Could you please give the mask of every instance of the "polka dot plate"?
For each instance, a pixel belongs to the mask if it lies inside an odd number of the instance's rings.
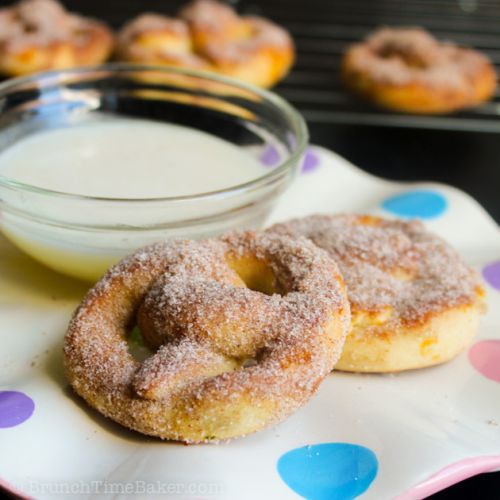
[[[314,147],[308,151],[300,177],[279,203],[269,223],[316,212],[367,212],[391,217],[420,218],[433,230],[455,245],[469,262],[482,273],[488,294],[489,308],[473,346],[450,363],[428,369],[393,375],[361,375],[333,372],[308,404],[279,426],[225,444],[192,446],[163,442],[124,430],[90,409],[69,391],[62,372],[62,340],[70,314],[84,293],[86,287],[43,268],[0,239],[0,446],[0,485],[21,496],[39,498],[104,498],[253,499],[257,498],[330,500],[394,498],[408,500],[421,498],[472,475],[500,468],[500,230],[483,209],[466,194],[445,185],[395,183],[372,177],[327,150]]]

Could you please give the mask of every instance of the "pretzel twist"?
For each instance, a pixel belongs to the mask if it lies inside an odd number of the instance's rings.
[[[118,37],[118,46],[117,53],[120,60],[143,63],[172,65],[215,72],[265,87],[271,86],[286,75],[294,60],[294,49],[292,39],[285,30],[265,19],[254,16],[238,16],[232,8],[214,0],[196,0],[181,10],[177,18],[170,18],[160,14],[149,13],[141,15],[125,25]]]
[[[428,231],[420,221],[391,220],[373,216],[352,214],[326,215],[318,214],[277,224],[268,229],[270,233],[296,237],[307,237],[319,247],[327,251],[337,263],[346,283],[352,314],[352,328],[335,369],[358,372],[391,372],[424,367],[448,361],[464,349],[477,331],[479,320],[485,306],[485,294],[478,276],[445,241]]]
[[[362,42],[352,45],[347,51],[342,62],[342,74],[345,84],[354,91],[380,105],[397,110],[415,113],[447,113],[462,108],[471,107],[491,98],[496,89],[497,81],[495,70],[489,59],[478,51],[439,41],[421,28],[380,28]]]
[[[338,359],[349,324],[349,308],[342,280],[334,263],[323,251],[304,239],[295,241],[285,237],[262,235],[249,232],[235,234],[216,240],[167,242],[141,250],[114,267],[89,293],[73,317],[65,339],[65,360],[68,377],[76,392],[105,415],[126,426],[146,434],[188,442],[198,442],[232,438],[250,433],[281,420],[308,400]],[[137,323],[146,342],[155,352],[141,364],[129,353],[126,339],[132,325]]]
[[[42,70],[59,69],[102,63],[108,58],[113,48],[114,42],[111,30],[102,22],[68,13],[60,3],[55,0],[24,0],[13,6],[0,10],[0,71],[5,74],[14,76],[27,74]]]

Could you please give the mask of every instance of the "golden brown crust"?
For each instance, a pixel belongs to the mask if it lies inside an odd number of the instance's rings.
[[[272,226],[268,232],[296,237],[307,237],[330,254],[338,264],[347,286],[352,314],[352,328],[336,368],[347,371],[384,372],[418,368],[443,362],[455,356],[469,343],[477,328],[479,318],[484,308],[484,293],[477,274],[465,264],[456,252],[440,238],[426,231],[424,225],[417,221],[388,220],[368,215],[315,215]]]
[[[0,72],[12,76],[23,75],[45,70],[60,69],[101,63],[107,59],[112,51],[114,42],[111,30],[102,22],[70,14],[55,0],[24,0],[13,6],[0,11]]]
[[[253,16],[238,16],[232,8],[214,0],[196,0],[179,11],[179,18],[171,18],[158,14],[150,13],[141,15],[127,24],[118,35],[117,59],[132,62],[172,65],[215,72],[268,88],[285,76],[293,62],[294,56],[293,42],[286,31],[267,20]]]
[[[417,28],[381,28],[372,34],[363,42],[352,45],[347,51],[343,59],[341,69],[343,80],[348,87],[360,95],[382,106],[400,111],[427,114],[447,113],[463,108],[475,106],[493,97],[498,83],[494,67],[487,57],[475,50],[459,47],[452,44],[439,42],[424,30]]]
[[[227,439],[251,433],[281,420],[307,401],[338,359],[350,322],[349,307],[342,279],[329,256],[308,241],[245,232],[233,234],[218,240],[168,242],[143,249],[115,266],[89,293],[74,315],[65,338],[65,365],[68,378],[75,391],[100,412],[127,427],[161,438],[197,442]],[[156,351],[141,364],[128,351],[126,336],[137,321],[146,342]]]

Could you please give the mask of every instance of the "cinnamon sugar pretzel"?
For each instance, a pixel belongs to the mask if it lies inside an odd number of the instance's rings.
[[[372,101],[385,107],[407,112],[436,114],[449,112],[476,105],[491,98],[495,92],[497,85],[497,79],[494,67],[487,57],[476,50],[460,47],[450,43],[440,42],[424,30],[419,28],[380,28],[362,42],[352,45],[345,54],[342,65],[342,77],[347,87]]]
[[[336,369],[359,372],[391,372],[424,367],[444,362],[454,357],[468,345],[477,330],[479,319],[485,307],[485,293],[476,274],[446,242],[426,230],[420,221],[388,220],[367,215],[314,215],[276,225],[268,229],[270,233],[298,237],[306,237],[329,253],[337,263],[346,282],[352,313],[352,327]]]
[[[326,253],[305,239],[293,240],[286,237],[245,232],[207,241],[175,241],[157,244],[139,251],[113,267],[89,293],[74,315],[66,335],[64,348],[67,376],[75,391],[100,412],[127,427],[149,435],[188,442],[204,442],[231,438],[251,433],[284,419],[308,400],[337,361],[349,326],[349,307],[342,279],[335,264]],[[154,351],[142,364],[129,353],[126,338],[134,324],[138,324],[145,341]]]
[[[194,69],[211,71],[265,87],[271,86],[286,75],[293,62],[294,56],[293,42],[286,31],[266,19],[254,16],[240,16],[229,6],[213,0],[196,0],[181,10],[177,18],[171,18],[160,14],[146,13],[129,22],[118,35],[117,59],[129,62],[172,65]]]
[[[10,76],[23,75],[43,70],[60,69],[86,65],[99,64],[107,59],[113,48],[113,35],[109,28],[102,22],[69,13],[55,0],[23,0],[17,4],[0,10],[0,72]]]

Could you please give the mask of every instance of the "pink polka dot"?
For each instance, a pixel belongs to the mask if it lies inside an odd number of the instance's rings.
[[[473,367],[484,376],[489,379],[500,383],[500,340],[484,340],[486,341],[481,341],[472,346],[469,352],[469,359]]]

